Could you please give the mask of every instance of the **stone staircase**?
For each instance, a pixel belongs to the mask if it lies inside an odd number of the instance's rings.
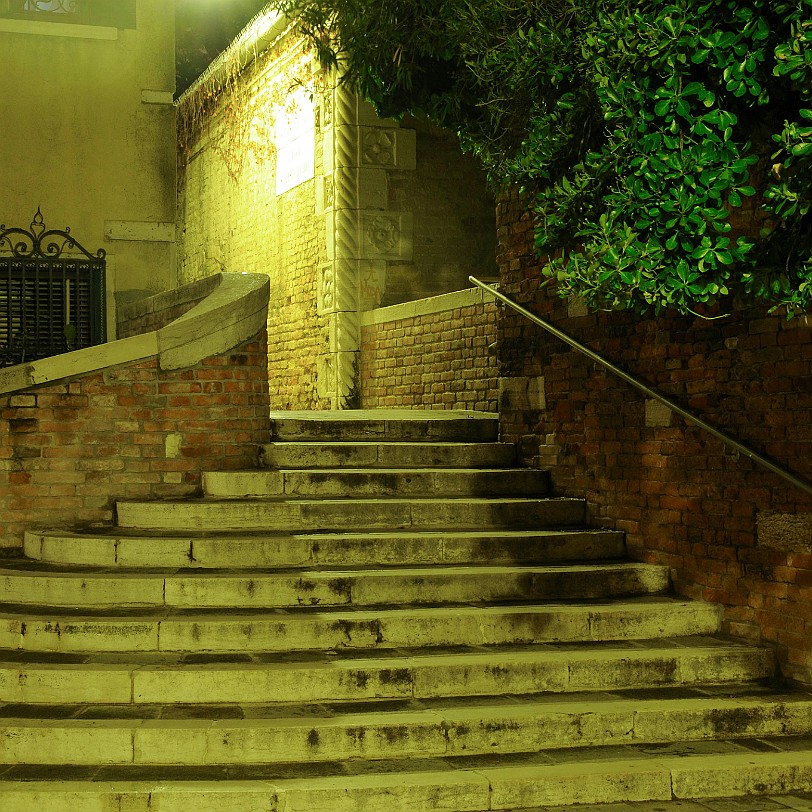
[[[721,637],[719,608],[670,596],[667,570],[625,560],[622,534],[586,528],[583,502],[550,496],[547,473],[513,468],[513,448],[496,442],[497,424],[491,415],[419,413],[277,417],[257,471],[206,474],[204,498],[179,502],[119,502],[116,527],[102,533],[28,532],[23,556],[0,561],[0,809],[4,812],[395,812],[535,810],[548,806],[798,794],[812,792],[812,694],[780,688],[772,652]],[[785,808],[812,810],[812,803],[796,797]]]

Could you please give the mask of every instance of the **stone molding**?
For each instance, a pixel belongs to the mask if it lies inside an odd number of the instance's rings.
[[[78,39],[85,39],[115,41],[119,39],[118,29],[114,27],[56,22],[18,19],[0,19],[0,33],[25,34]]]

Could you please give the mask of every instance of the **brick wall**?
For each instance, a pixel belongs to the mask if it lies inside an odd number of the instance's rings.
[[[334,92],[326,75],[315,69],[318,61],[296,29],[273,29],[257,41],[256,54],[234,52],[190,89],[180,100],[178,278],[183,284],[218,272],[266,273],[272,282],[268,325],[271,404],[276,409],[332,409],[356,402],[357,385],[351,361],[357,350],[357,314],[368,309],[464,288],[469,274],[495,278],[494,200],[474,159],[462,155],[456,136],[415,120],[380,121],[372,108],[342,87]],[[290,89],[314,70],[313,106],[298,104],[297,136],[288,142],[283,109],[297,94]],[[246,64],[244,72],[214,80],[223,64]],[[313,176],[279,195],[276,189],[308,176],[311,156]]]
[[[268,136],[273,127],[263,118],[284,96],[292,80],[273,68],[272,60],[288,46],[295,49],[296,38],[292,34],[270,53],[260,59],[243,75],[240,94],[226,89],[206,115],[197,139],[180,154],[178,202],[178,275],[181,285],[220,272],[244,272],[268,274],[271,282],[268,335],[271,404],[274,409],[330,408],[327,400],[319,397],[316,386],[318,359],[329,353],[328,320],[316,312],[317,267],[327,259],[324,218],[315,216],[315,179],[304,182],[280,195],[276,194],[276,151]],[[322,138],[317,130],[314,144],[317,175],[322,164]],[[256,122],[245,134],[236,123],[240,121]]]
[[[724,604],[726,632],[775,645],[786,676],[812,684],[812,498],[646,398],[634,389],[507,308],[499,322],[498,350],[500,374],[509,378],[525,377],[541,382],[545,400],[533,410],[503,402],[502,425],[504,440],[519,442],[525,461],[539,467],[551,467],[557,492],[588,498],[593,524],[626,530],[630,553],[637,559],[669,565],[679,594]],[[502,289],[620,367],[755,450],[812,480],[812,320],[806,317],[789,322],[755,309],[735,309],[730,317],[715,321],[665,315],[644,318],[620,313],[585,314],[577,303],[568,303],[539,288],[538,262],[532,254],[532,217],[515,194],[499,203],[497,218]]]
[[[265,333],[227,353],[210,357],[192,367],[175,371],[160,370],[157,359],[113,367],[0,397],[0,546],[20,546],[25,528],[111,523],[116,499],[176,497],[199,493],[202,471],[245,468],[256,462],[257,444],[267,439],[269,427]]]
[[[478,291],[468,290],[403,305],[384,308],[365,315],[362,331],[361,366],[361,408],[410,407],[495,411],[498,383],[495,357],[489,349],[496,339],[497,305]]]

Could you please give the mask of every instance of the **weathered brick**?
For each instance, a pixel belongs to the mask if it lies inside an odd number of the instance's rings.
[[[34,387],[19,394],[0,398],[0,459],[13,467],[0,481],[0,516],[4,516],[0,546],[19,546],[26,526],[49,524],[54,526],[112,521],[111,506],[116,498],[155,498],[169,494],[167,487],[185,495],[199,489],[201,471],[208,469],[248,467],[254,460],[257,444],[267,437],[268,423],[267,366],[263,355],[248,351],[228,354],[241,357],[248,384],[235,398],[240,398],[239,408],[228,397],[203,395],[203,384],[195,382],[195,374],[208,368],[209,358],[193,369],[163,372],[153,363],[126,365],[106,372],[77,376],[60,387]],[[197,444],[196,450],[185,459],[165,459],[165,436],[180,432],[184,449]],[[170,402],[175,395],[159,394],[159,390],[188,392],[191,385],[202,400],[193,410]],[[256,340],[243,347],[258,347]],[[11,408],[12,396],[19,405]]]
[[[812,682],[812,635],[798,632],[797,620],[812,621],[812,558],[803,535],[792,539],[796,549],[769,548],[759,536],[759,517],[771,513],[788,514],[808,523],[812,499],[744,457],[722,449],[721,444],[679,418],[670,429],[647,429],[634,392],[607,373],[591,368],[576,353],[541,336],[536,328],[505,311],[498,326],[499,364],[513,375],[543,375],[547,384],[548,409],[539,416],[512,410],[501,413],[502,439],[538,449],[529,461],[540,464],[541,446],[557,448],[554,474],[558,493],[587,498],[591,516],[603,526],[626,530],[628,549],[634,557],[673,568],[675,589],[685,596],[722,603],[729,633],[774,642],[787,676]],[[812,379],[808,326],[792,327],[763,311],[732,307],[732,315],[717,323],[662,313],[648,318],[625,313],[592,313],[577,320],[577,339],[677,401],[692,403],[702,418],[812,480],[812,388],[800,383]],[[521,230],[512,228],[526,213],[516,194],[509,194],[499,203],[499,260],[502,289],[552,321],[567,325],[567,303],[539,288],[540,272],[531,244]],[[524,442],[529,426],[538,433],[536,444]],[[798,342],[787,339],[793,329],[805,337]],[[641,504],[630,502],[632,494],[643,500]]]

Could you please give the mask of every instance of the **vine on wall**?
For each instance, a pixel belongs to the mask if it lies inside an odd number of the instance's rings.
[[[178,180],[182,184],[185,168],[195,151],[207,140],[223,163],[232,182],[238,183],[247,161],[251,159],[258,163],[273,159],[276,154],[275,138],[278,121],[282,116],[292,116],[296,112],[298,93],[304,90],[311,96],[323,89],[324,77],[313,57],[311,45],[297,33],[294,27],[290,27],[262,53],[254,48],[246,58],[236,46],[220,55],[219,70],[206,72],[178,102]]]

